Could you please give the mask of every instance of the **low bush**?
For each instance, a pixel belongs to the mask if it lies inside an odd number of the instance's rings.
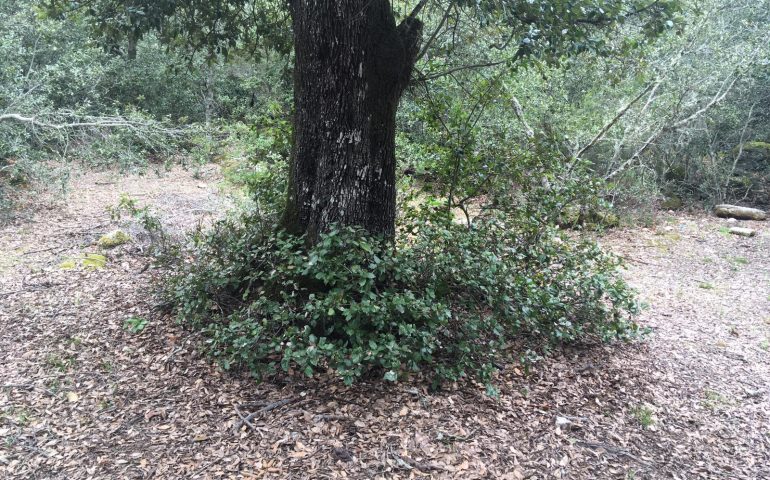
[[[581,341],[591,337],[607,340],[631,338],[640,332],[632,317],[638,310],[633,294],[617,274],[618,259],[602,252],[594,242],[572,240],[556,227],[544,226],[530,217],[500,214],[477,221],[472,229],[455,223],[442,211],[423,208],[403,217],[395,243],[373,238],[354,228],[335,228],[309,248],[303,239],[276,232],[273,224],[254,214],[224,221],[208,233],[197,236],[191,261],[177,267],[165,290],[181,321],[206,333],[207,348],[226,369],[247,368],[259,378],[279,371],[312,374],[332,369],[348,383],[368,373],[377,372],[389,381],[411,372],[426,372],[436,383],[470,377],[490,384],[495,367],[521,358],[522,352],[511,345],[525,338],[530,347],[545,348],[561,343]]]

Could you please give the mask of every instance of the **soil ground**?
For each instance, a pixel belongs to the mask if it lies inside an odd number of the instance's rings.
[[[94,241],[119,225],[105,209],[125,194],[154,209],[171,232],[182,232],[223,213],[228,203],[218,190],[219,174],[213,167],[198,178],[178,168],[160,177],[119,177],[106,172],[77,177],[67,200],[28,212],[0,232],[0,478],[38,479],[135,478],[361,478],[770,479],[770,229],[767,222],[743,222],[760,233],[749,239],[726,234],[727,221],[707,216],[665,215],[656,227],[614,230],[600,241],[627,259],[626,277],[649,305],[639,321],[653,329],[646,342],[565,348],[526,371],[512,365],[500,375],[500,398],[489,398],[480,386],[464,384],[433,393],[418,381],[393,385],[375,382],[348,387],[323,379],[271,385],[224,373],[195,350],[200,340],[155,311],[150,286],[154,273],[139,229],[127,228],[137,241],[103,253],[108,261],[100,270],[79,266],[82,254],[99,252]],[[147,321],[141,333],[130,333],[126,320]],[[59,267],[69,261],[79,265],[70,270]]]

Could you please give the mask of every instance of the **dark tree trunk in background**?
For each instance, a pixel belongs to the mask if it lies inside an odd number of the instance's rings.
[[[128,60],[135,60],[137,53],[137,46],[139,39],[139,35],[135,32],[130,32],[128,36],[127,55]]]
[[[287,206],[282,226],[292,233],[306,234],[312,243],[333,224],[362,226],[372,234],[392,237],[394,233],[396,191],[395,179],[395,115],[400,98],[408,82],[419,47],[422,25],[418,20],[409,18],[397,26],[388,0],[291,0],[295,52],[294,91],[294,142],[291,163]]]

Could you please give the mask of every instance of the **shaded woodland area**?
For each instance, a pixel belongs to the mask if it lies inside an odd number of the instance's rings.
[[[770,5],[767,0],[576,0],[408,0],[49,1],[0,1],[0,403],[0,478],[770,478],[770,234],[766,217],[770,202]]]

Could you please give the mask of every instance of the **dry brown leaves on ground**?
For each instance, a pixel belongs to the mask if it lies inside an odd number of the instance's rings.
[[[196,352],[197,338],[155,313],[148,287],[153,270],[146,270],[149,259],[136,243],[107,252],[107,265],[101,269],[59,269],[62,260],[93,251],[97,236],[116,227],[105,210],[124,192],[157,209],[165,222],[181,231],[222,210],[225,203],[217,191],[215,169],[202,181],[179,169],[162,178],[113,178],[106,174],[88,174],[77,180],[67,204],[41,210],[0,232],[0,478],[460,478],[545,479],[770,478],[770,235],[767,224],[748,221],[760,234],[752,239],[724,235],[725,220],[677,215],[654,229],[618,230],[601,240],[628,260],[627,277],[651,306],[640,319],[654,331],[644,344],[564,348],[526,373],[512,365],[500,376],[500,398],[493,399],[471,384],[431,393],[420,382],[392,385],[376,382],[347,387],[325,380],[259,385],[248,379],[225,374]],[[145,322],[142,332],[131,333],[130,326]]]

